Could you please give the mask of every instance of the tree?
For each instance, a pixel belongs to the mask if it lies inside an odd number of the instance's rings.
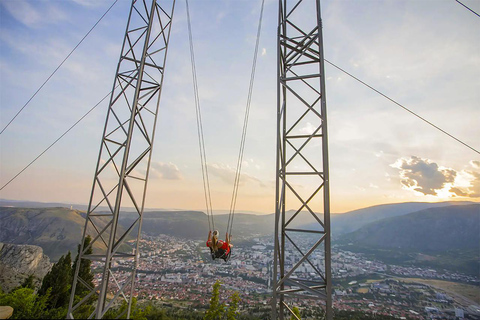
[[[204,318],[204,320],[214,320],[221,319],[224,312],[224,304],[219,302],[219,289],[221,285],[221,283],[218,279],[213,286],[212,295],[209,308],[206,312]]]
[[[230,298],[230,303],[227,312],[227,320],[234,320],[237,318],[238,314],[237,309],[238,309],[238,305],[240,301],[240,298],[238,292],[234,292]]]
[[[146,316],[147,320],[171,320],[171,318],[167,316],[166,311],[163,309],[161,309],[152,305],[148,305],[146,309]]]
[[[300,312],[298,308],[294,306],[292,309],[293,313],[291,317],[290,316],[290,320],[294,320],[301,319],[301,317]]]
[[[237,319],[239,315],[237,310],[239,305],[240,299],[238,292],[234,292],[230,297],[230,302],[227,310],[225,310],[225,304],[220,302],[219,294],[219,290],[221,283],[218,279],[213,286],[212,292],[212,296],[210,300],[210,305],[203,318],[205,320],[215,320],[222,319],[233,320]]]
[[[34,282],[35,276],[32,274],[28,276],[21,285],[20,287],[25,288],[29,288],[35,290],[35,286],[33,282]]]
[[[0,305],[9,306],[14,309],[11,319],[35,319],[50,318],[47,313],[47,303],[50,293],[48,289],[45,295],[38,295],[34,294],[34,290],[30,288],[24,288],[20,287],[7,294],[0,294]]]
[[[78,277],[83,280],[93,288],[94,288],[93,280],[94,276],[91,270],[91,260],[85,259],[81,260],[79,270]],[[86,287],[82,283],[78,282],[76,287],[75,294],[81,296],[79,297],[83,297],[90,292]],[[76,266],[78,262],[79,255],[81,247],[79,243],[77,253],[72,269],[72,281],[76,270]],[[84,242],[84,249],[90,245],[92,239],[90,235],[87,235]],[[93,252],[92,247],[85,251],[85,255],[91,254]]]
[[[42,296],[46,294],[50,288],[50,296],[48,304],[49,309],[53,309],[65,307],[68,305],[72,280],[71,277],[71,254],[69,251],[66,256],[62,256],[57,263],[53,265],[51,270],[43,277],[42,285],[38,293]]]
[[[152,311],[152,307],[153,306],[149,305],[145,308],[140,308],[137,304],[137,298],[133,296],[132,301],[130,319],[137,320],[147,320],[147,314]],[[128,303],[127,301],[123,300],[121,305],[117,308],[112,308],[107,311],[103,317],[103,319],[126,319],[127,315]]]

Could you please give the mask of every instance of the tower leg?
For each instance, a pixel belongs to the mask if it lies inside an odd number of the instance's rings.
[[[297,1],[279,0],[279,14],[277,44],[278,85],[277,90],[277,139],[275,245],[273,281],[272,319],[283,319],[286,314],[293,314],[292,297],[303,297],[320,300],[326,309],[326,319],[333,319],[332,306],[330,221],[329,178],[326,100],[322,28],[321,21],[320,0]],[[299,217],[311,220],[309,229],[300,229],[292,226]]]
[[[137,268],[139,260],[139,244],[141,237],[141,227],[157,118],[174,9],[175,0],[158,1],[154,0],[133,0],[131,7],[123,44],[111,95],[84,228],[78,261],[91,260],[101,272],[98,277],[97,284],[93,286],[80,275],[80,262],[75,271],[68,311],[68,318],[74,318],[76,310],[85,305],[91,306],[93,297],[97,299],[95,310],[89,317],[102,318],[108,309],[124,301],[129,305],[125,312],[129,318],[134,288]],[[87,297],[75,304],[75,291],[78,285],[88,289]],[[119,262],[125,271],[121,278],[113,270]],[[87,235],[91,235],[92,240],[88,249],[82,246]],[[125,226],[118,225],[120,219],[132,222]],[[126,207],[133,208],[134,212],[125,212]],[[93,247],[93,254],[86,253]]]

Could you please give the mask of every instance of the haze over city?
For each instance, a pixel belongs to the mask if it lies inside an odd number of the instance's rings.
[[[437,130],[327,63],[326,74],[330,167],[331,211],[339,213],[376,204],[415,201],[433,202],[452,200],[480,201],[480,91],[480,19],[454,1],[394,1],[322,1],[323,30],[325,58],[474,148],[477,152],[463,145]],[[190,7],[206,148],[214,211],[228,209],[232,191],[261,1],[191,1]],[[1,188],[111,90],[125,29],[130,1],[119,1],[24,110],[0,136],[0,182]],[[78,0],[72,1],[22,1],[0,2],[0,126],[2,130],[112,3],[108,1]],[[173,23],[147,197],[146,207],[157,208],[205,210],[196,128],[185,3],[178,0]],[[237,209],[265,213],[274,212],[275,194],[276,111],[276,49],[277,1],[266,1]],[[0,198],[7,199],[84,204],[88,202],[106,114],[107,99],[28,169],[0,191]],[[474,10],[480,13],[480,2],[463,1]],[[312,128],[307,125],[302,130],[311,134]]]

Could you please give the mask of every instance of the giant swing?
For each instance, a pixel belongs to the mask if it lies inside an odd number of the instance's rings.
[[[76,266],[67,317],[73,319],[76,313],[96,298],[96,306],[89,318],[102,318],[109,309],[121,300],[127,302],[126,317],[130,316],[136,276],[140,256],[139,245],[152,150],[175,4],[175,0],[132,0],[120,58],[118,64],[106,118],[79,254],[79,262]],[[328,146],[323,46],[320,0],[278,0],[277,58],[277,117],[276,186],[274,252],[272,283],[272,319],[285,319],[295,315],[292,310],[296,298],[314,299],[324,306],[326,319],[333,319],[332,307]],[[93,287],[79,274],[81,262],[94,261],[102,270],[97,275],[98,285]],[[188,15],[192,68],[197,116],[201,129],[190,19]],[[250,101],[264,4],[262,1],[249,97]],[[227,231],[231,233],[238,183],[234,188]],[[296,227],[296,219],[306,214],[313,222],[308,229]],[[209,225],[212,230],[213,218],[209,204],[209,190],[205,189]],[[206,158],[203,140],[199,138],[202,164],[202,170],[206,169]],[[118,223],[127,214],[132,222],[128,228],[121,228]],[[88,293],[81,301],[75,301],[75,292],[80,288]],[[111,270],[120,260],[124,271],[116,274]],[[243,155],[246,127],[245,121],[239,157]],[[134,218],[123,210],[126,206],[135,208]],[[309,277],[301,277],[300,269],[309,270]],[[91,242],[84,247],[85,239],[91,235]],[[208,173],[203,171],[204,183],[208,180]],[[309,236],[308,249],[305,245],[305,235]],[[235,181],[239,179],[240,160]],[[245,115],[248,120],[248,101]]]

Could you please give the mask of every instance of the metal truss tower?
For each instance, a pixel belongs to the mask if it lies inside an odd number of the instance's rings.
[[[75,271],[67,317],[72,319],[77,314],[95,301],[96,309],[89,317],[102,318],[110,308],[124,301],[129,305],[125,312],[129,318],[135,286],[136,271],[139,260],[139,244],[151,157],[167,52],[174,9],[175,0],[158,1],[154,0],[133,0],[130,11],[122,49],[117,69],[109,105],[85,223],[79,256]],[[89,265],[91,261],[95,270],[101,270],[94,276],[98,284],[92,287],[79,271],[81,263]],[[75,301],[75,293],[79,290],[87,291],[87,295],[80,301]],[[89,245],[84,247],[85,240],[88,235],[92,239]],[[124,208],[134,208],[133,212],[126,212]]]
[[[277,136],[276,197],[272,314],[273,319],[281,319],[290,318],[296,298],[317,300],[324,305],[327,320],[333,319],[332,308],[329,179],[326,102],[322,28],[320,4],[320,0],[279,0],[278,46]]]

